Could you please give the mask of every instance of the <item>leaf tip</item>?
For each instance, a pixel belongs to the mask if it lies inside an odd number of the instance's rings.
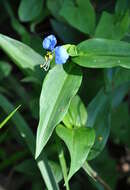
[[[35,160],[39,158],[38,157],[40,156],[42,150],[41,149],[39,145],[39,144],[36,143],[35,158]]]
[[[35,160],[39,157],[40,153],[40,152],[36,150],[35,155]]]

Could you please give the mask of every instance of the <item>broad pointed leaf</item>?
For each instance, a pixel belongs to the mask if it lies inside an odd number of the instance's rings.
[[[130,70],[130,43],[125,42],[121,41],[112,40],[102,39],[92,39],[81,42],[77,47],[77,56],[72,59],[73,61],[74,62],[84,67],[99,68],[107,68],[120,66],[122,67],[129,68]]]
[[[70,171],[69,172],[68,179],[70,179],[74,174],[76,172],[81,168],[87,158],[88,155],[94,143],[95,138],[95,134],[94,129],[90,128],[83,127],[70,129],[65,127],[61,125],[59,125],[56,129],[56,131],[59,137],[64,141],[68,148],[70,153],[71,159]]]
[[[37,18],[42,10],[43,4],[43,0],[30,0],[32,1],[28,0],[21,0],[18,12],[20,20],[25,22],[32,21]]]
[[[110,94],[104,93],[103,89],[101,90],[100,90],[93,100],[92,100],[88,106],[87,111],[88,109],[88,115],[87,126],[90,126],[95,129],[96,136],[94,145],[93,146],[89,154],[87,159],[90,160],[96,157],[103,149],[107,142],[110,131],[110,118],[111,120],[110,113]]]
[[[50,70],[46,77],[44,82],[42,88],[40,99],[40,119],[37,131],[36,153],[36,157],[38,157],[44,147],[49,139],[56,125],[62,120],[68,109],[70,102],[73,97],[77,92],[80,86],[82,79],[82,75],[80,70],[79,67],[75,67],[70,61],[64,68],[60,65],[56,65],[52,70]]]
[[[44,61],[44,58],[41,56],[28,46],[21,42],[13,39],[4,35],[0,34],[0,48],[2,48],[10,57],[17,65],[19,67],[23,69],[29,74],[34,75],[38,78],[41,79],[41,75],[44,75],[40,68],[40,63],[41,65]]]
[[[64,18],[65,18],[68,23],[75,28],[82,32],[86,34],[93,34],[95,26],[95,12],[93,7],[89,0],[76,0],[75,2],[72,0],[65,0],[60,11],[60,15]]]
[[[129,12],[127,10],[123,16],[119,18],[119,16],[116,17],[114,14],[110,14],[106,12],[103,12],[100,20],[96,29],[95,36],[97,38],[104,38],[118,40],[122,39],[125,35],[129,28],[130,22],[129,16]],[[107,30],[105,29],[106,27],[107,29]]]
[[[47,0],[47,7],[53,16],[54,18],[55,16],[56,20],[63,20],[59,14],[59,12],[63,4],[63,1],[65,0]]]

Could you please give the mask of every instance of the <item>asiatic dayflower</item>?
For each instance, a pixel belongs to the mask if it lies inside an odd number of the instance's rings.
[[[52,60],[55,54],[55,63],[58,64],[62,64],[66,63],[69,57],[69,54],[68,54],[66,49],[62,46],[59,46],[55,47],[57,43],[57,40],[55,36],[54,35],[50,35],[45,38],[44,39],[42,45],[43,43],[43,48],[47,50],[50,50],[48,51],[47,52],[47,53],[45,57],[45,63],[41,65],[42,69],[43,67],[46,72],[49,69],[50,63]]]

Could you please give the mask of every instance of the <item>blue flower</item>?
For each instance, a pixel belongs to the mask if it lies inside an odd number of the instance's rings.
[[[57,46],[55,49],[55,63],[58,64],[62,64],[66,63],[67,59],[68,61],[69,55],[66,50],[63,46]]]
[[[46,65],[48,64],[48,60],[51,61],[53,57],[54,53],[55,55],[55,63],[58,64],[62,64],[66,63],[67,59],[68,61],[69,55],[70,54],[68,54],[66,49],[62,46],[57,46],[55,49],[56,43],[57,45],[57,40],[55,36],[54,35],[50,35],[46,37],[43,41],[43,48],[47,50],[48,50],[52,51],[49,53],[51,53],[50,55],[52,56],[51,60],[48,56],[48,55],[47,53],[46,60]]]
[[[57,44],[57,40],[55,36],[54,35],[50,35],[46,37],[43,41],[43,48],[47,50],[53,51],[56,44]]]

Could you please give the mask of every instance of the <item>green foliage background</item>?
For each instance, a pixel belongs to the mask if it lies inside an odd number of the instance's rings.
[[[119,189],[126,189],[130,187],[129,181],[130,161],[130,142],[129,138],[130,132],[129,101],[130,79],[130,0],[112,0],[108,1],[88,0],[7,0],[0,0],[0,94],[0,112],[1,116],[0,131],[0,170],[3,180],[0,180],[0,185],[4,187],[17,190],[24,189],[41,190],[45,189],[52,190],[65,189],[94,189],[102,190]],[[55,34],[58,40],[58,44],[62,44],[67,50],[70,56],[69,61],[64,65],[57,65],[53,62],[50,68],[47,72],[40,68],[40,65],[45,63],[45,58],[46,52],[42,47],[42,41],[48,34]],[[7,182],[3,182],[6,178]]]

